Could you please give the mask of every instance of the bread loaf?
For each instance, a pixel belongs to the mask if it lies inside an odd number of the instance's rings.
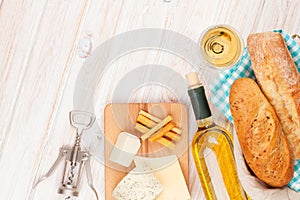
[[[300,103],[300,76],[290,54],[280,33],[270,32],[260,33],[249,35],[247,43],[248,49],[254,72],[260,87],[267,98],[273,107],[282,125],[283,130],[292,146],[292,148],[295,158],[300,158]]]
[[[293,176],[294,168],[293,153],[285,135],[284,134],[280,123],[273,108],[261,91],[255,81],[249,78],[239,78],[232,85],[229,98],[230,108],[233,117],[237,135],[246,161],[249,166],[258,178],[267,184],[274,187],[280,187],[285,185],[290,181]]]

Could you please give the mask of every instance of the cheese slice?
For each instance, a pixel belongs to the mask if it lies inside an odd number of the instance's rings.
[[[157,178],[151,173],[137,173],[133,170],[127,174],[121,181],[113,191],[112,196],[117,200],[154,200],[161,193],[163,189]]]
[[[128,167],[129,167],[133,160],[141,145],[140,140],[139,138],[134,135],[131,134],[126,132],[121,132],[118,137],[117,140],[116,144],[115,144],[113,149],[110,155],[110,160],[123,166]]]
[[[144,171],[144,173],[153,173],[158,180],[161,184],[164,190],[157,196],[156,200],[164,200],[168,199],[177,200],[190,200],[191,198],[178,160],[176,155],[171,155],[173,156],[169,156],[157,158],[152,158],[136,156],[134,162],[136,166],[135,170],[140,172]]]

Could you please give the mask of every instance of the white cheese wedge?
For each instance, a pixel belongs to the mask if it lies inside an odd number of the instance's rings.
[[[133,170],[126,175],[116,187],[113,191],[112,196],[117,200],[154,200],[161,193],[163,189],[161,185],[155,176],[151,173],[137,173]]]
[[[113,149],[110,155],[110,160],[123,166],[128,167],[132,162],[141,145],[140,140],[139,138],[134,135],[131,134],[126,132],[121,132],[118,137]]]
[[[136,166],[136,170],[139,170],[140,172],[148,170],[148,173],[152,172],[161,184],[163,188],[163,190],[160,194],[156,199],[157,200],[190,200],[191,198],[179,163],[176,154],[171,156],[164,157],[158,158],[151,158],[136,156],[134,162]]]

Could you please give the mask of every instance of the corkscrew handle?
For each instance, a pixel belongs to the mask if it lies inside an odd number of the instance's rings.
[[[77,134],[80,135],[81,135],[83,131],[92,127],[96,118],[95,119],[95,115],[91,113],[83,111],[76,111],[74,110],[69,113],[70,124],[77,129]]]
[[[90,163],[90,159],[89,158],[86,162],[85,168],[86,170],[87,179],[89,187],[91,188],[95,195],[97,200],[99,200],[98,194],[94,186],[92,176]]]
[[[60,148],[60,152],[56,160],[51,167],[47,173],[43,176],[34,184],[33,189],[34,190],[40,183],[46,179],[51,176],[58,166],[67,152],[66,151],[64,148]]]

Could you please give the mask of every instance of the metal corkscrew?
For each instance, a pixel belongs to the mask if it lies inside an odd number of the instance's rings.
[[[97,200],[99,200],[97,191],[94,187],[92,177],[90,162],[90,154],[86,151],[82,150],[81,143],[81,137],[84,130],[91,128],[95,120],[95,116],[91,113],[79,111],[72,111],[69,113],[70,123],[71,125],[76,128],[76,135],[75,144],[71,147],[61,147],[59,154],[56,160],[48,172],[37,181],[33,188],[34,189],[43,181],[50,176],[51,176],[58,166],[64,157],[65,162],[63,175],[61,185],[58,190],[58,193],[61,194],[66,195],[65,199],[71,199],[71,197],[79,197],[79,186],[81,181],[81,177],[85,167],[87,178],[88,184],[91,189],[95,195]]]

